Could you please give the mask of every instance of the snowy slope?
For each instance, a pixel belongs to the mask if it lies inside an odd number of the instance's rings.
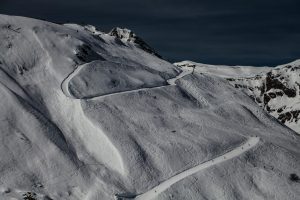
[[[269,67],[263,67],[243,66],[235,66],[217,65],[213,65],[198,63],[191,61],[184,61],[180,62],[174,63],[175,65],[180,67],[181,68],[186,68],[191,69],[194,67],[196,68],[194,69],[200,73],[211,74],[209,75],[217,76],[225,78],[248,77],[254,76],[261,73],[265,73],[271,70],[273,68]]]
[[[299,115],[300,111],[300,89],[299,91],[300,83],[300,59],[291,63],[279,66],[271,70],[267,73],[250,78],[245,79],[241,79],[229,80],[238,88],[243,88],[257,103],[273,116],[281,122],[297,132],[300,133]]]
[[[298,179],[300,168],[300,137],[271,117],[245,94],[238,91],[225,80],[214,76],[197,73],[192,74],[189,68],[181,69],[165,61],[131,41],[123,40],[114,35],[101,32],[90,26],[83,27],[75,24],[60,25],[27,18],[0,15],[0,119],[0,199],[22,199],[31,195],[35,199],[86,200],[137,199],[174,199],[178,200],[219,199],[297,199],[300,194]]]
[[[190,69],[194,66],[196,66],[196,71],[201,73],[210,74],[225,78],[234,86],[240,89],[246,93],[259,105],[263,108],[271,115],[278,119],[282,123],[289,127],[298,133],[300,133],[300,126],[299,122],[300,116],[300,89],[299,91],[300,83],[300,59],[293,62],[273,68],[269,67],[239,67],[219,66],[207,65],[186,61],[175,63],[178,66],[182,68],[188,68]]]

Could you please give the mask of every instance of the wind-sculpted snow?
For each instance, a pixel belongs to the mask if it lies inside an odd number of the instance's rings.
[[[131,40],[119,39],[120,35],[104,33],[91,26],[83,26],[72,24],[62,25],[26,18],[0,15],[0,142],[0,199],[24,199],[31,195],[33,199],[99,200],[112,200],[116,196],[131,197],[151,193],[150,197],[156,199],[190,200],[209,199],[299,199],[299,184],[295,178],[300,170],[300,138],[294,132],[279,123],[271,117],[245,94],[232,87],[226,80],[209,75],[201,74],[196,68],[194,74],[189,67],[181,69],[147,51]],[[260,142],[248,151],[242,153],[241,148],[248,138],[260,138]],[[220,155],[229,157],[235,149],[239,149],[234,158],[221,163],[216,163]],[[159,193],[154,194],[152,189],[157,186]],[[191,168],[199,166],[195,172]]]
[[[32,100],[30,98],[26,93],[18,84],[15,80],[11,77],[1,68],[0,69],[0,83],[6,87],[11,89],[13,92],[17,94],[24,99],[29,102]]]

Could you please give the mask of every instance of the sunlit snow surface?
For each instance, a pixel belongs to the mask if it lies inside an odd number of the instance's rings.
[[[150,198],[157,199],[197,200],[202,199],[296,199],[300,196],[299,183],[289,179],[291,173],[300,174],[300,138],[291,130],[283,126],[270,116],[245,94],[230,85],[227,80],[210,75],[177,67],[142,49],[131,41],[125,41],[97,30],[91,26],[83,27],[75,24],[59,25],[27,18],[0,15],[0,131],[0,199],[23,199],[27,192],[35,192],[36,199],[97,200],[108,200],[116,198],[134,197],[141,195],[165,182],[168,184],[161,193]],[[189,174],[189,170],[242,147],[250,138],[259,138],[256,144],[246,151],[239,152],[229,159],[204,168],[194,173]],[[170,184],[169,180],[179,174],[189,175]]]

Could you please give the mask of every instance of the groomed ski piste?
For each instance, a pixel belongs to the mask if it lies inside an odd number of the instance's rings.
[[[229,160],[234,158],[242,154],[256,146],[259,143],[260,139],[259,137],[250,137],[245,143],[238,147],[226,153],[215,158],[200,164],[199,165],[184,171],[170,178],[156,186],[148,191],[133,198],[120,195],[115,195],[118,200],[126,199],[145,200],[151,200],[166,190],[174,184],[187,177],[199,172],[200,171],[213,166]]]
[[[167,81],[168,85],[159,86],[155,87],[147,88],[143,88],[132,90],[125,91],[108,94],[90,97],[88,98],[84,98],[82,99],[89,100],[97,100],[98,98],[102,98],[110,96],[125,94],[133,92],[144,91],[150,89],[155,89],[167,87],[171,85],[172,86],[176,85],[176,81],[181,78],[192,73],[192,71],[186,68],[181,70],[183,71],[180,73],[175,77],[168,80]],[[61,86],[63,92],[66,96],[74,99],[78,99],[70,92],[69,88],[69,84],[73,77],[74,78],[78,73],[79,75],[80,71],[87,65],[79,65],[73,72],[68,75],[62,83]]]
[[[166,190],[174,184],[185,178],[205,169],[218,164],[234,158],[249,150],[259,143],[259,137],[250,137],[245,143],[238,147],[220,156],[200,164],[194,167],[184,171],[170,178],[144,193],[136,196],[137,197],[124,196],[116,194],[115,198],[119,200],[125,199],[146,200],[151,200]],[[77,75],[84,66],[85,65],[80,65],[71,73],[68,76],[62,83],[62,89],[66,96],[71,98],[76,99],[69,91],[69,83],[73,77]],[[167,87],[168,85],[164,86],[160,86],[151,88],[142,88],[134,90],[127,91],[114,93],[105,95],[102,95],[90,98],[85,98],[85,100],[94,100],[99,98],[103,98],[108,96],[124,94],[132,92],[136,92],[145,90],[158,88]],[[172,86],[176,85],[176,81],[183,77],[192,73],[192,71],[188,68],[184,68],[180,74],[175,77],[171,79],[167,80],[167,83]]]
[[[238,156],[254,147],[259,141],[259,137],[250,137],[244,144],[214,159],[204,162],[199,165],[184,171],[170,178],[156,186],[150,190],[146,192],[135,197],[128,197],[116,194],[115,198],[119,200],[126,199],[145,200],[149,200],[153,199],[161,193],[166,190],[174,184],[185,178],[194,174],[200,171],[210,167],[226,161]],[[76,68],[62,83],[62,89],[66,96],[71,98],[76,99],[69,91],[69,83],[71,79],[77,75],[84,66],[85,65],[81,65]],[[104,97],[114,95],[126,94],[126,93],[142,91],[144,90],[157,88],[168,87],[166,86],[161,86],[150,88],[144,88],[133,90],[121,92],[114,93],[90,98],[84,100],[93,100]],[[171,79],[167,80],[167,83],[172,86],[176,85],[176,81],[181,78],[192,73],[192,71],[185,67],[180,74],[175,77]]]

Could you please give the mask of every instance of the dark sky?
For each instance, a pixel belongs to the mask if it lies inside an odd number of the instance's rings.
[[[0,13],[25,16],[44,19],[55,22],[69,22],[93,24],[101,30],[107,31],[116,26],[130,28],[144,39],[162,55],[172,61],[191,60],[206,63],[217,64],[271,66],[288,62],[300,58],[300,0],[294,0],[179,0],[0,0]]]

